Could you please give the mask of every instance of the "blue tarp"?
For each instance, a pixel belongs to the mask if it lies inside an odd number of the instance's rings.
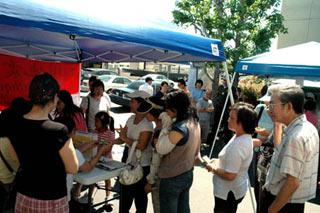
[[[219,61],[225,61],[224,49],[221,41],[186,33],[162,24],[147,24],[140,22],[132,24],[130,21],[131,17],[122,18],[121,20],[107,16],[105,20],[101,15],[96,17],[89,15],[76,9],[68,8],[54,7],[45,3],[47,1],[23,0],[0,0],[0,53],[15,55],[39,60],[76,62],[81,61],[96,60],[110,62],[130,62],[139,61],[162,62]],[[98,8],[102,6],[90,2],[86,0],[88,9],[94,7]],[[119,10],[121,13],[121,8],[109,8],[109,10]],[[84,0],[79,0],[79,2],[84,3]]]
[[[320,43],[316,42],[310,42],[280,49],[262,54],[251,57],[238,61],[235,71],[240,73],[249,74],[272,76],[293,77],[301,77],[307,79],[312,79],[320,77],[320,62],[319,58],[320,52]]]

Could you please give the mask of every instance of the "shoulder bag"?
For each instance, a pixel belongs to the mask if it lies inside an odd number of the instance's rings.
[[[134,141],[134,142],[132,145],[126,164],[126,168],[120,173],[119,178],[120,183],[124,185],[131,185],[136,183],[142,179],[143,175],[143,169],[141,165],[140,166],[141,152],[140,150],[136,150],[136,146],[138,143],[138,141]],[[136,165],[131,165],[132,158],[133,154],[136,154],[137,160],[138,161]]]
[[[0,209],[1,210],[9,210],[14,209],[16,197],[17,192],[16,187],[16,173],[9,164],[4,157],[0,148],[0,157],[7,168],[14,176],[14,179],[12,183],[10,184],[3,184],[2,186],[5,192],[6,192],[4,196],[4,202],[3,209]]]

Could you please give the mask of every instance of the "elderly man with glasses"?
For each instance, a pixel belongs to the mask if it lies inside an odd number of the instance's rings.
[[[267,175],[263,193],[265,198],[261,205],[262,212],[304,212],[304,208],[305,202],[315,197],[316,193],[317,174],[319,151],[319,138],[317,130],[311,123],[307,121],[303,112],[304,98],[304,94],[302,90],[299,86],[283,86],[273,91],[269,107],[270,113],[273,117],[274,121],[282,123],[286,125],[280,145],[274,148],[274,152],[271,161],[270,169]]]

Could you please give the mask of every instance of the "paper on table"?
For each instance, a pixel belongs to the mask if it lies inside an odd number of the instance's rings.
[[[121,168],[124,166],[125,166],[125,164],[121,162],[117,161],[115,161],[111,159],[104,157],[102,157],[99,161],[97,165],[100,168],[104,168],[108,170],[112,170],[116,169]]]

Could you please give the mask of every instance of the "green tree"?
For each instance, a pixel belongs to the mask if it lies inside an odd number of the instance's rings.
[[[286,33],[287,31],[283,24],[283,17],[278,9],[281,0],[177,0],[175,10],[173,11],[174,23],[181,26],[188,27],[193,26],[196,32],[204,36],[221,40],[224,44],[226,56],[229,64],[228,68],[232,71],[236,63],[239,59],[243,58],[267,51],[268,51],[271,45],[271,39],[276,37],[278,33]]]
[[[271,39],[276,37],[278,33],[286,33],[287,31],[283,24],[283,17],[278,9],[281,0],[176,0],[176,7],[173,12],[174,22],[178,25],[186,27],[194,27],[195,31],[203,36],[212,38],[219,39],[224,43],[226,57],[227,59],[229,72],[232,72],[238,59],[244,58],[268,51],[271,45]],[[219,64],[215,62],[215,69],[212,86],[214,104],[218,104],[218,98],[214,98],[217,96],[219,76]],[[212,142],[217,127],[214,124],[208,140]],[[218,111],[215,111],[215,118],[219,118],[220,116]],[[236,86],[239,80],[237,76],[235,82]],[[214,123],[218,123],[219,119],[215,119]],[[216,108],[221,108],[221,106],[216,106]]]

